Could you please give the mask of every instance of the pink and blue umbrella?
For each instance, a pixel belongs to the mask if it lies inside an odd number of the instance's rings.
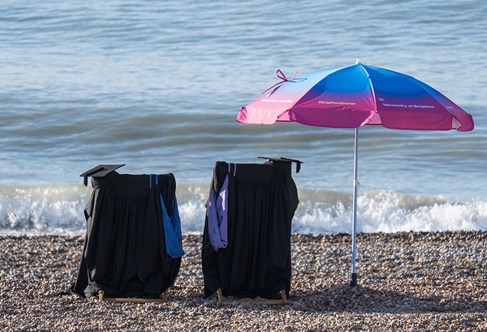
[[[355,141],[353,195],[352,253],[351,286],[357,285],[356,260],[356,230],[357,200],[358,128],[365,125],[378,125],[393,129],[426,130],[445,130],[470,131],[474,129],[473,117],[445,96],[430,86],[410,76],[386,69],[362,64],[358,62],[354,65],[324,69],[289,79],[278,69],[277,74],[281,81],[267,90],[256,100],[241,109],[236,120],[241,123],[268,124],[279,122],[298,122],[306,125],[339,128],[355,128]]]

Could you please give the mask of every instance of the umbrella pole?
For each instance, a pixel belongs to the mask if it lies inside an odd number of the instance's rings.
[[[357,286],[356,260],[356,230],[357,208],[357,199],[358,181],[357,177],[358,161],[358,128],[355,128],[355,133],[354,156],[354,170],[353,193],[353,213],[352,236],[352,262],[351,277],[351,281],[350,286]]]

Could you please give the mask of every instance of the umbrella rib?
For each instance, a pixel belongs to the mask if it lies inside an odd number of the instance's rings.
[[[374,106],[374,110],[376,114],[377,112],[377,103],[374,86],[371,79],[370,80],[370,75],[366,69],[363,65],[359,63],[360,68],[364,71],[367,76],[368,82],[369,80],[369,85],[370,85],[373,98]]]

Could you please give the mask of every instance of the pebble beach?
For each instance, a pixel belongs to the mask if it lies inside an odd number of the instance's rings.
[[[357,269],[359,276],[359,287],[349,287],[350,253],[351,234],[292,235],[292,255],[293,273],[289,303],[284,305],[261,305],[234,302],[220,305],[216,296],[204,299],[200,252],[201,235],[184,235],[183,244],[186,252],[174,287],[168,291],[168,302],[140,304],[104,302],[94,298],[84,299],[66,291],[75,280],[83,244],[83,236],[0,236],[0,331],[7,331],[260,331],[487,331],[487,231],[468,232],[430,232],[375,233],[359,234],[357,239],[358,251]]]

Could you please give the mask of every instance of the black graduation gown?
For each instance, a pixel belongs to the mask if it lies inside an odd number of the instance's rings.
[[[291,278],[291,222],[298,203],[297,188],[291,176],[291,162],[260,164],[237,164],[235,176],[233,174],[233,166],[229,175],[228,190],[228,246],[215,252],[211,245],[208,232],[208,215],[205,220],[202,250],[202,261],[204,280],[204,292],[206,297],[212,294],[220,287],[224,296],[273,298],[283,289],[289,297]],[[218,192],[228,172],[228,163],[217,161],[211,186]]]
[[[87,231],[77,279],[71,290],[82,296],[94,295],[102,289],[107,297],[157,297],[173,284],[179,271],[181,258],[172,258],[166,255],[164,229],[161,218],[161,194],[168,213],[172,215],[172,203],[175,197],[176,182],[173,174],[158,175],[158,187],[154,183],[150,189],[150,175],[129,175],[113,172],[103,178],[93,178],[92,183],[94,189],[89,202],[84,212],[87,223]]]

